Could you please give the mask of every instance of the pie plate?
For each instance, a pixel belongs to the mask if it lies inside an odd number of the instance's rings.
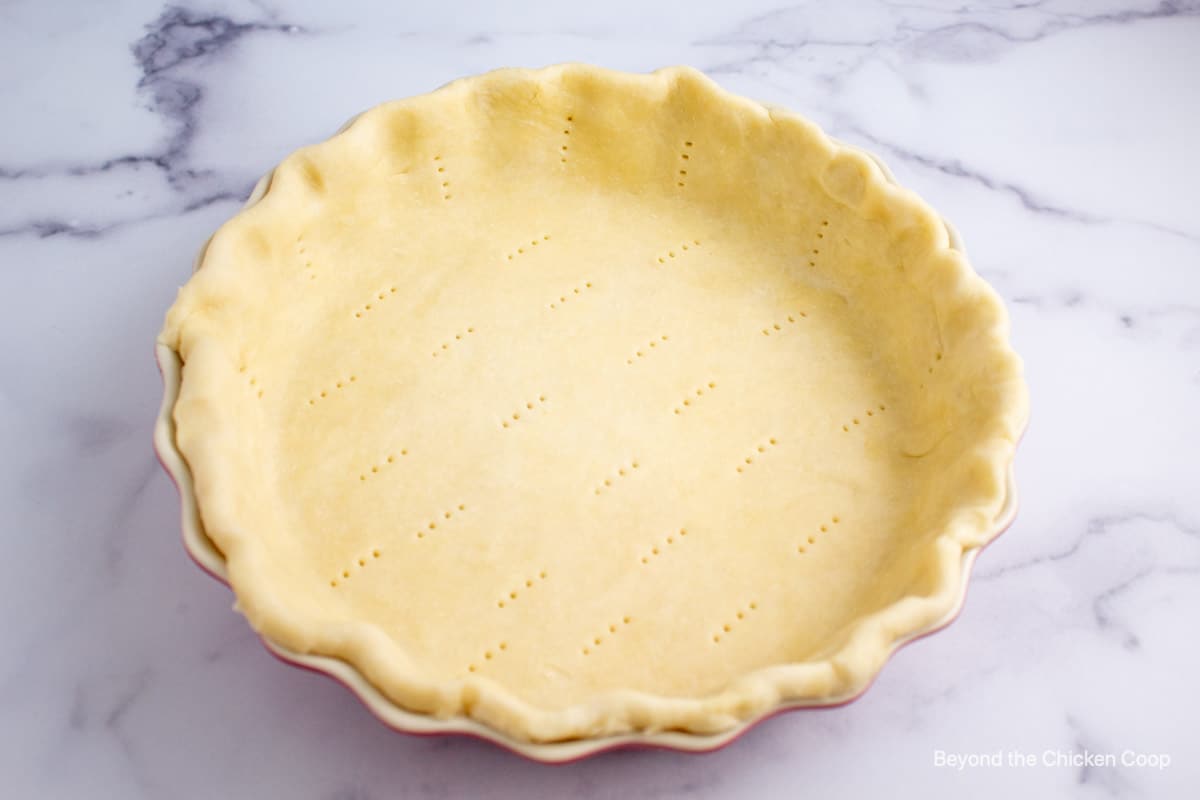
[[[197,565],[234,589],[238,607],[277,658],[340,680],[386,725],[409,734],[478,736],[539,762],[565,762],[619,747],[715,750],[779,711],[840,705],[861,695],[896,648],[946,625],[958,614],[976,555],[1011,523],[1017,507],[1011,460],[1027,417],[1026,393],[1001,302],[970,268],[956,230],[898,184],[878,157],[831,139],[795,114],[732,96],[686,67],[638,76],[570,65],[481,75],[355,117],[327,142],[299,151],[258,182],[244,208],[205,245],[155,347],[165,386],[154,448],[181,495],[184,546]]]

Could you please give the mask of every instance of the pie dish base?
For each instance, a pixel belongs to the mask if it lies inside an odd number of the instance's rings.
[[[509,735],[466,715],[442,719],[405,710],[378,691],[356,668],[341,659],[295,652],[264,638],[264,643],[273,654],[288,663],[328,675],[347,685],[386,725],[405,732],[428,735],[461,734],[486,739],[531,759],[548,762],[569,761],[609,749],[642,746],[701,752],[724,746],[761,720],[785,710],[836,706],[853,700],[866,689],[873,674],[850,694],[811,700],[780,703],[721,732],[711,734],[675,731],[648,731],[554,742],[529,742]],[[172,412],[180,380],[179,358],[173,350],[160,344],[157,354],[166,390],[156,435],[156,451],[180,490],[183,501],[183,524],[185,547],[196,562],[217,579],[227,583],[223,556],[205,535],[196,505],[187,466],[174,443]],[[969,571],[980,549],[1011,522],[1016,505],[1010,470],[1006,501],[992,528],[977,547],[964,548],[960,566],[959,596],[947,614],[932,624],[894,640],[887,655],[908,642],[939,629],[952,620],[960,610]],[[260,182],[246,205],[254,204],[270,186],[269,175]],[[956,233],[947,225],[952,248],[961,249]],[[885,166],[872,156],[888,179],[892,180]]]
[[[762,722],[790,711],[832,709],[857,701],[871,687],[878,673],[854,692],[843,697],[785,703],[722,732],[708,735],[676,731],[637,732],[613,736],[550,742],[530,742],[516,738],[468,717],[443,719],[408,711],[389,700],[349,662],[325,656],[298,653],[260,637],[266,650],[285,664],[329,677],[346,687],[381,723],[398,732],[418,736],[462,736],[487,741],[525,759],[544,764],[565,764],[607,752],[634,749],[652,749],[697,754],[710,753],[728,746]],[[156,454],[181,495],[182,539],[185,551],[197,566],[221,584],[229,586],[224,557],[204,532],[186,462],[175,446],[171,414],[181,378],[179,357],[171,349],[159,344],[155,354],[164,382],[164,398],[154,437]],[[1014,522],[1018,509],[1015,482],[1010,468],[1006,485],[1006,500],[994,524],[994,532],[985,544],[963,551],[961,564],[962,584],[956,601],[947,615],[927,628],[895,641],[887,656],[888,660],[901,648],[949,626],[962,610],[973,565],[980,552]]]

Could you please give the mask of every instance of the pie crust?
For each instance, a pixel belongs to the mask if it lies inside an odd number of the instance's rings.
[[[290,652],[342,659],[399,708],[437,718],[471,718],[517,741],[552,742],[638,732],[720,733],[789,702],[829,703],[859,693],[898,643],[946,619],[962,597],[965,557],[996,535],[1014,449],[1027,415],[1027,396],[1002,303],[951,245],[942,220],[863,153],[833,142],[803,118],[728,94],[695,70],[677,67],[641,76],[571,65],[487,73],[363,113],[329,141],[296,151],[273,171],[262,197],[219,228],[169,313],[159,341],[183,362],[172,441],[187,462],[204,531],[224,558],[239,610],[269,642]]]

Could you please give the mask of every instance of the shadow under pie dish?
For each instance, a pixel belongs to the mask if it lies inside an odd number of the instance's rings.
[[[183,493],[188,550],[233,587],[239,609],[277,654],[340,676],[382,717],[407,731],[475,733],[550,761],[622,743],[658,743],[697,749],[726,741],[751,722],[781,708],[839,703],[862,691],[896,646],[949,620],[959,607],[972,558],[1012,517],[1010,468],[1028,406],[1002,303],[969,266],[944,222],[865,154],[834,142],[797,115],[732,96],[690,68],[635,75],[572,65],[492,72],[365,112],[326,142],[294,152],[263,180],[245,208],[213,235],[168,316],[157,348],[168,386],[155,444]]]

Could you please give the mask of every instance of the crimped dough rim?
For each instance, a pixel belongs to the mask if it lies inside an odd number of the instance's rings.
[[[859,620],[849,631],[841,647],[824,659],[755,670],[713,695],[697,698],[671,698],[629,690],[609,692],[561,711],[535,708],[493,681],[481,678],[431,684],[418,678],[397,646],[368,623],[321,627],[292,613],[264,583],[236,577],[256,573],[255,538],[211,498],[199,500],[200,513],[228,561],[240,608],[268,642],[286,652],[329,656],[347,661],[397,706],[441,718],[467,717],[518,741],[546,742],[607,737],[628,732],[680,731],[707,736],[730,730],[781,705],[833,703],[855,695],[865,687],[897,645],[944,620],[957,608],[965,582],[964,555],[980,547],[997,533],[1007,495],[1007,474],[1028,410],[1019,361],[1008,345],[1007,317],[998,298],[961,258],[951,261],[958,273],[937,285],[947,306],[967,297],[988,331],[974,340],[979,356],[993,366],[993,378],[1002,396],[975,447],[972,474],[977,483],[970,506],[962,509],[936,540],[929,568],[936,577],[931,592],[906,598]],[[843,175],[833,177],[833,190],[846,192],[854,203],[888,203],[897,234],[936,218],[918,197],[894,187],[873,161],[818,134],[846,170],[853,170],[846,186],[837,186]],[[649,88],[681,80],[701,84],[721,102],[745,114],[763,115],[762,107],[725,92],[691,69],[672,68],[634,79]],[[456,82],[438,91],[459,91],[495,76],[518,74],[527,80],[554,81],[565,71],[581,71],[629,82],[631,77],[579,65],[567,65],[534,72],[509,70]],[[159,342],[178,354],[184,319],[169,320]],[[220,451],[185,453],[189,465],[200,462],[203,469],[221,460]],[[950,251],[951,244],[943,226],[929,238],[931,252]],[[797,116],[772,108],[771,118],[798,121]],[[368,112],[346,127],[371,119]],[[210,333],[195,334],[192,347]]]

